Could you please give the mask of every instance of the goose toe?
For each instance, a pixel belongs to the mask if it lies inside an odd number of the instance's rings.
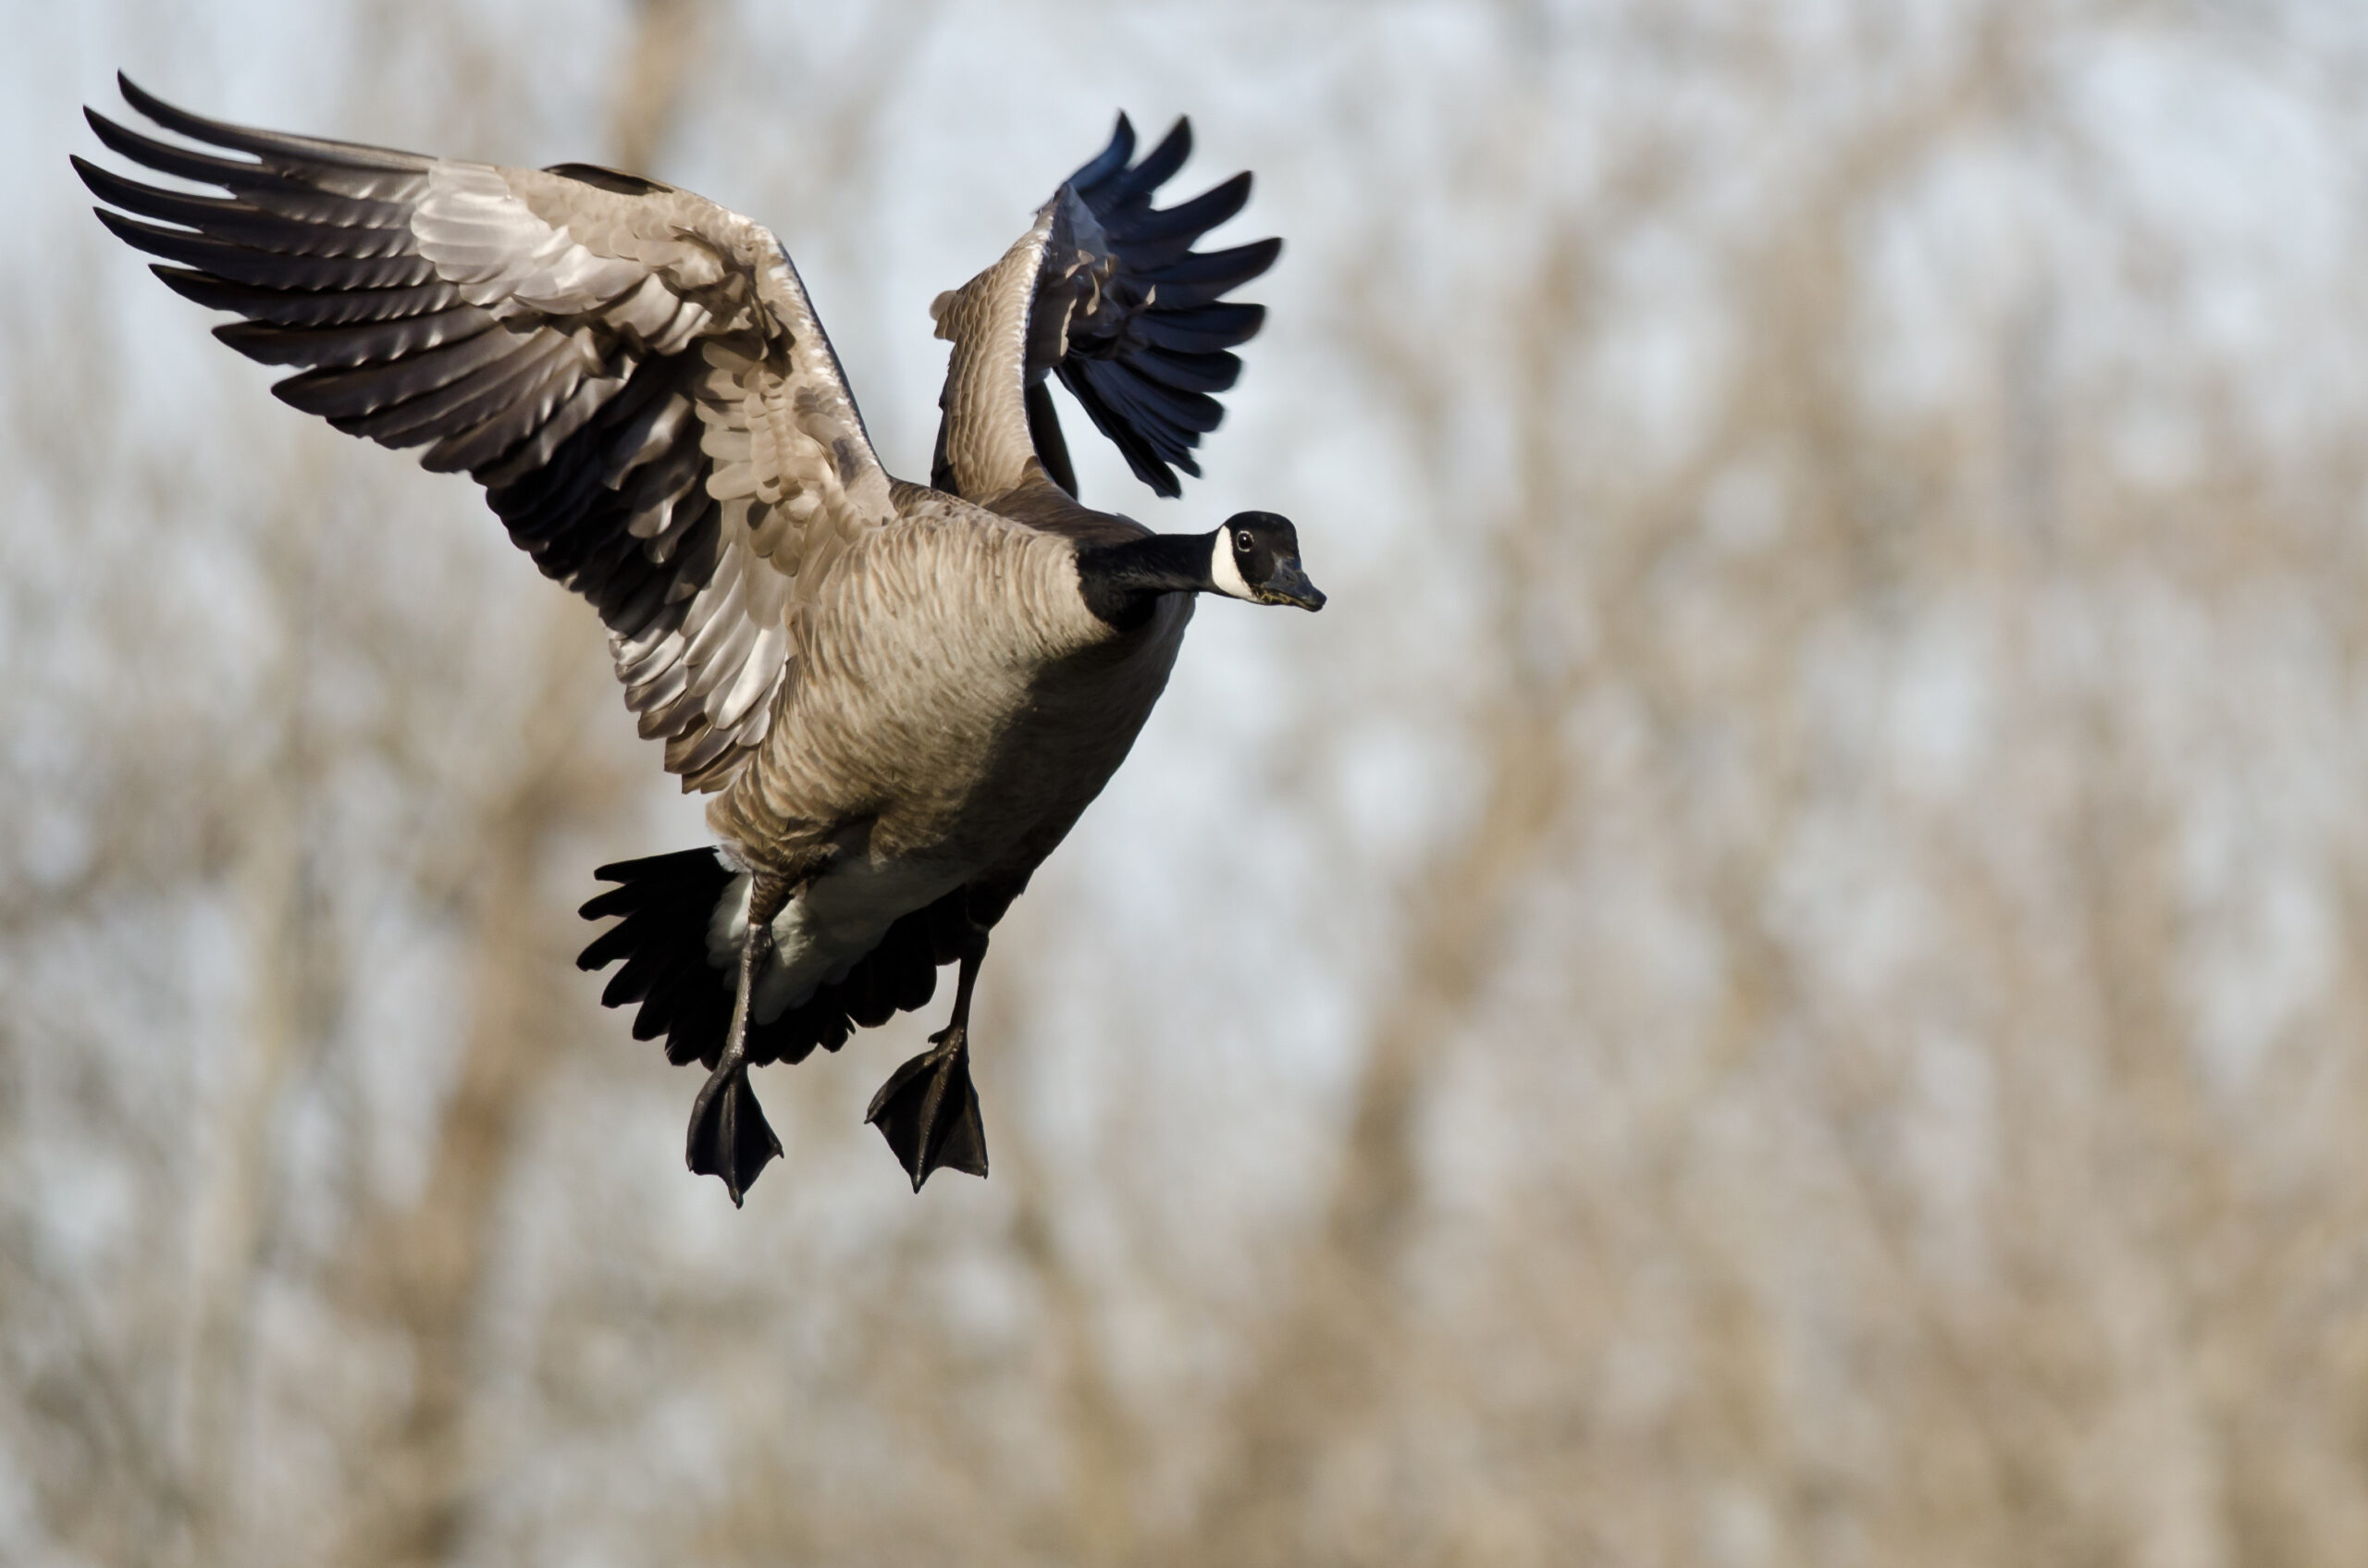
[[[717,1176],[723,1181],[735,1208],[742,1205],[745,1194],[766,1165],[783,1154],[783,1147],[768,1122],[742,1068],[735,1068],[712,1077],[696,1100],[687,1134],[686,1163],[694,1174]]]
[[[959,1031],[948,1030],[931,1049],[904,1063],[875,1095],[865,1119],[879,1128],[919,1191],[930,1175],[939,1168],[952,1168],[984,1179],[989,1172],[980,1107],[968,1066],[967,1043]]]

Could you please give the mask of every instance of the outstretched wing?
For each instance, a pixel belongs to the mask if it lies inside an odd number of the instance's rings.
[[[1132,124],[1121,114],[1107,149],[1071,176],[1004,259],[934,306],[939,334],[956,344],[944,390],[935,484],[977,501],[990,500],[1021,484],[1030,456],[1072,496],[1077,488],[1045,379],[1056,373],[1143,482],[1164,496],[1181,494],[1176,470],[1199,476],[1193,449],[1224,415],[1215,394],[1232,388],[1241,366],[1232,351],[1260,330],[1264,307],[1222,298],[1270,268],[1282,243],[1274,238],[1222,251],[1195,253],[1191,245],[1246,204],[1252,178],[1243,172],[1178,206],[1154,211],[1152,197],[1191,152],[1190,120],[1180,119],[1155,149],[1135,163]]]
[[[424,467],[469,473],[542,572],[592,601],[609,629],[616,671],[645,736],[660,738],[686,789],[719,789],[768,731],[775,692],[795,673],[795,624],[801,606],[857,537],[892,516],[890,485],[789,257],[763,227],[684,191],[586,165],[515,169],[244,129],[187,115],[119,79],[126,101],[163,129],[248,157],[227,157],[152,138],[85,111],[103,143],[149,170],[228,191],[206,196],[142,185],[75,158],[108,228],[131,245],[176,264],[153,269],[180,294],[245,318],[215,329],[224,341],[259,362],[304,367],[273,389],[288,403],[392,448],[425,447]]]

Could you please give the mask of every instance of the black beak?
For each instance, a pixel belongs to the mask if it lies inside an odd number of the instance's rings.
[[[1313,611],[1320,610],[1326,602],[1326,595],[1313,585],[1304,573],[1297,557],[1287,557],[1277,562],[1274,571],[1257,592],[1262,602],[1272,604],[1289,604]]]

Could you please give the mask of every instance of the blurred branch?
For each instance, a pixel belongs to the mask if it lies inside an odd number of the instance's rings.
[[[706,56],[712,13],[711,0],[638,0],[636,27],[615,113],[615,144],[618,165],[628,172],[644,173],[658,167],[663,142],[675,124],[684,93]]]
[[[1480,807],[1473,820],[1437,848],[1400,898],[1400,934],[1372,1022],[1331,1200],[1319,1230],[1306,1241],[1286,1304],[1259,1341],[1227,1424],[1221,1468],[1199,1504],[1196,1537],[1183,1553],[1190,1561],[1301,1562],[1311,1549],[1293,1525],[1328,1445],[1368,1420],[1409,1332],[1398,1266],[1422,1204],[1420,1134],[1424,1084],[1457,1043],[1460,1026],[1501,963],[1505,915],[1541,861],[1540,849],[1577,804],[1571,796],[1560,720],[1576,686],[1572,670],[1543,671],[1527,643],[1554,581],[1536,570],[1546,539],[1567,525],[1567,491],[1556,479],[1560,406],[1553,387],[1559,365],[1584,353],[1585,314],[1574,279],[1583,270],[1573,244],[1549,248],[1528,290],[1511,304],[1523,348],[1517,366],[1521,465],[1515,507],[1487,534],[1499,603],[1489,662],[1509,676],[1465,733],[1480,764]],[[1432,370],[1419,355],[1390,358],[1400,377],[1427,381]],[[1426,391],[1406,387],[1405,406],[1423,409]],[[1433,483],[1444,494],[1454,476],[1441,473]]]
[[[469,1440],[476,1347],[473,1329],[493,1251],[500,1199],[521,1150],[537,1082],[577,1024],[571,958],[576,933],[569,910],[554,908],[544,881],[554,849],[627,796],[627,779],[586,745],[586,710],[608,693],[596,630],[580,605],[549,600],[536,699],[509,765],[512,783],[481,820],[450,823],[474,845],[475,890],[468,922],[475,953],[472,1019],[457,1081],[443,1107],[424,1193],[407,1212],[374,1215],[358,1226],[343,1298],[350,1312],[389,1316],[410,1342],[410,1405],[372,1461],[359,1468],[364,1495],[350,1518],[341,1560],[358,1564],[445,1562],[461,1545],[477,1468]]]

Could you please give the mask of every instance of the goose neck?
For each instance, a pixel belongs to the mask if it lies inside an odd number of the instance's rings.
[[[1220,591],[1210,566],[1217,537],[1215,531],[1207,534],[1153,535],[1122,543],[1081,548],[1077,556],[1080,590],[1089,610],[1100,620],[1125,631],[1147,620],[1160,597],[1168,593]]]

